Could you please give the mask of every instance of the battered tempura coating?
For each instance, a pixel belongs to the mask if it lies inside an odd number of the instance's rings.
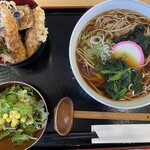
[[[21,40],[21,38],[18,31],[17,25],[14,19],[12,14],[11,13],[10,8],[9,10],[5,4],[0,4],[1,18],[1,23],[4,28],[3,29],[0,35],[0,36],[4,38],[6,46],[11,55],[17,63],[18,62],[24,60],[26,57],[26,51],[24,46]]]
[[[29,56],[31,56],[37,49],[40,45],[41,42],[45,42],[47,37],[48,32],[47,29],[46,27],[45,29],[45,15],[44,10],[42,10],[39,6],[34,9],[33,10],[34,22],[34,26],[31,28],[27,30],[25,38],[25,44],[28,57]]]
[[[30,5],[21,5],[17,6],[17,11],[19,11],[23,12],[23,17],[19,19],[17,19],[17,23],[19,31],[20,30],[22,30],[30,28],[34,25],[34,20],[32,10],[29,6]]]

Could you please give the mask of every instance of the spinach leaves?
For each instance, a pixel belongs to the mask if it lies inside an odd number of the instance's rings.
[[[141,46],[142,49],[145,56],[148,57],[146,56],[150,55],[150,36],[145,36],[144,33],[146,28],[145,25],[141,24],[139,24],[132,30],[131,30],[127,33],[118,37],[115,37],[111,40],[115,43],[119,43],[118,42],[130,40],[136,43]]]
[[[104,75],[106,80],[105,85],[105,87],[104,87],[106,91],[113,99],[117,99],[122,97],[127,93],[129,85],[132,83],[133,84],[134,92],[137,93],[141,92],[142,90],[142,88],[139,82],[140,76],[139,72],[135,70],[130,68],[121,58],[117,59],[113,58],[108,60],[107,60],[103,68],[99,70],[99,74],[100,73]]]

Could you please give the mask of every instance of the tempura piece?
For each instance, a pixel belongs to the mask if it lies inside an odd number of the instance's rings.
[[[17,6],[17,11],[24,13],[23,14],[22,18],[18,19],[17,20],[18,29],[21,30],[27,29],[32,27],[34,24],[34,20],[32,10],[29,6],[30,5],[19,5],[21,6]]]
[[[26,57],[26,51],[24,46],[21,40],[21,38],[18,31],[17,25],[14,19],[12,14],[11,13],[10,8],[9,10],[5,4],[0,4],[1,25],[3,28],[3,29],[0,34],[1,37],[3,37],[7,48],[13,58],[17,62],[24,60]]]
[[[16,3],[13,1],[0,0],[0,4],[5,4],[10,11],[11,9],[11,12],[13,12],[17,10]]]
[[[43,8],[42,10],[39,6],[34,9],[33,10],[34,22],[34,26],[31,28],[27,30],[25,38],[25,44],[28,57],[29,56],[30,56],[37,50],[41,43],[42,42],[44,43],[46,40],[48,32],[46,27],[45,29],[45,14]]]

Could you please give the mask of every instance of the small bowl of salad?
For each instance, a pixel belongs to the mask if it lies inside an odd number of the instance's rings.
[[[38,141],[43,134],[45,130],[47,124],[48,116],[48,111],[47,106],[43,97],[35,88],[28,84],[23,82],[15,81],[11,81],[9,82],[5,82],[0,84],[0,141],[1,149],[21,150],[30,148],[32,146]]]

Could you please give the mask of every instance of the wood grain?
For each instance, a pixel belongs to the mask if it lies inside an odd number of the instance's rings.
[[[58,8],[88,8],[93,6],[99,3],[106,1],[107,0],[35,0],[37,4],[44,8],[50,8],[52,9],[55,8],[53,9]],[[142,2],[146,2],[144,3],[150,4],[150,0],[140,0]]]
[[[74,111],[74,118],[90,119],[100,119],[115,120],[130,120],[145,121],[150,121],[150,114],[148,113],[123,113],[119,112],[121,113],[117,112],[118,113],[112,112],[100,112],[84,111]]]

